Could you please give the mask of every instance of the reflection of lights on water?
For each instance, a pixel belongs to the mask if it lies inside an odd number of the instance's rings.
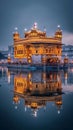
[[[11,79],[10,71],[7,70],[8,82],[9,84]]]
[[[68,74],[66,72],[64,76],[65,78],[65,85],[67,85]]]
[[[19,103],[15,103],[13,100],[13,104],[20,104],[20,101],[17,102]]]
[[[25,106],[25,111],[26,113],[27,109]]]
[[[7,75],[8,73],[8,68],[5,68],[6,72]]]
[[[37,111],[35,111],[33,115],[35,116],[33,117],[37,117]]]
[[[33,110],[33,114],[31,114],[35,117],[37,117],[37,111],[39,110]]]
[[[20,104],[20,100],[19,99],[18,104]]]
[[[58,114],[60,114],[60,110],[58,110]]]
[[[16,109],[19,107],[15,106],[15,110]]]
[[[46,105],[44,108],[44,112],[46,109]]]
[[[10,83],[10,75],[8,75],[8,83]]]
[[[4,69],[2,67],[2,74],[3,76]]]
[[[19,108],[18,107],[18,104],[20,104],[20,101],[17,102],[19,103],[15,103],[13,100],[12,104],[13,104],[15,109]]]

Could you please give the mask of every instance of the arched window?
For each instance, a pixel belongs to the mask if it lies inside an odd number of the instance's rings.
[[[38,50],[36,50],[36,55],[38,52]]]

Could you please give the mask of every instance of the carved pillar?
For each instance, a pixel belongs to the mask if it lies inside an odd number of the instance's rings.
[[[30,45],[28,45],[27,48],[27,61],[28,63],[32,63],[32,55],[30,49]]]
[[[46,64],[46,59],[47,61],[46,56],[45,54],[41,56],[41,58],[42,64]]]

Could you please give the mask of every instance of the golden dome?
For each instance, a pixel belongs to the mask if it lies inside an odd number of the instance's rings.
[[[46,36],[46,32],[43,32],[38,29],[36,23],[35,23],[33,27],[30,31],[26,32],[25,33],[25,38],[35,37],[39,38],[38,37],[42,38],[40,37],[45,37]]]
[[[32,102],[31,104],[31,108],[32,108],[36,109],[38,106],[39,105],[35,102]]]
[[[18,32],[14,32],[16,33],[13,33],[13,40],[17,40],[20,39],[20,36]]]
[[[56,101],[56,104],[57,106],[62,105],[62,100],[58,101]]]
[[[57,29],[55,33],[55,37],[61,39],[62,39],[62,30],[60,28],[60,24],[59,26],[58,24]]]

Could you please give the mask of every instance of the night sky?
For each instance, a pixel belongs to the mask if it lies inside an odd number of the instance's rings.
[[[45,26],[47,30],[47,34],[49,35],[53,35],[57,28],[58,23],[60,26],[61,24],[61,28],[63,31],[63,42],[66,44],[72,44],[73,42],[73,0],[0,0],[0,51],[1,49],[5,49],[9,46],[7,45],[12,45],[13,43],[12,33],[14,32],[14,28],[17,27],[18,27],[18,30],[22,38],[23,36],[24,38],[24,30],[26,27],[28,31],[32,26],[34,22],[37,22],[38,24],[38,29],[39,27],[42,31],[44,29],[44,25]]]

